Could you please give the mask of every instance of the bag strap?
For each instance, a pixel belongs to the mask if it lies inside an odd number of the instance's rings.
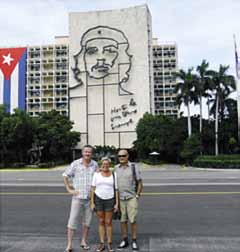
[[[136,172],[135,164],[133,163],[132,162],[131,167],[134,180],[135,181],[137,181]]]
[[[116,172],[112,172],[113,178],[113,182],[114,194],[116,190],[115,185],[115,174],[114,173]]]

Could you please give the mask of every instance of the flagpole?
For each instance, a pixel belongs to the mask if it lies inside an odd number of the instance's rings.
[[[238,120],[238,141],[240,144],[240,81],[237,77],[236,79],[236,83],[237,89],[236,87],[237,91],[237,104]]]
[[[238,142],[240,145],[240,62],[238,62],[239,58],[238,60],[237,47],[235,35],[233,35],[234,39],[234,44],[235,56],[236,72],[236,83],[237,99],[237,105],[238,121]]]

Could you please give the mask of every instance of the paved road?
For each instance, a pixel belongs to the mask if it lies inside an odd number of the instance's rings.
[[[139,243],[142,251],[161,252],[239,252],[240,240],[240,171],[205,171],[193,169],[186,169],[176,166],[169,166],[159,169],[151,168],[143,169],[144,185],[144,193],[140,200],[141,209],[139,216]],[[1,206],[1,252],[28,252],[63,251],[66,245],[65,236],[65,230],[71,199],[62,186],[61,170],[40,172],[0,172],[1,180],[0,194]],[[96,217],[94,219],[89,239],[91,246],[91,251],[95,251],[98,239]],[[113,240],[115,247],[119,241],[120,233],[119,224],[114,221],[114,231]],[[78,230],[78,235],[74,241],[75,251],[78,251],[80,232]]]

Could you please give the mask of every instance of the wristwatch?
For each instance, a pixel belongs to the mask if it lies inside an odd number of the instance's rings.
[[[138,194],[136,194],[136,198],[139,199],[140,195]]]

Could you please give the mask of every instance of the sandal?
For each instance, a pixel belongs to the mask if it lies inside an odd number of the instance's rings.
[[[95,251],[97,252],[101,252],[105,250],[105,246],[104,243],[100,243],[99,248]]]
[[[82,245],[79,246],[85,250],[89,250],[90,249],[89,245],[85,244],[85,245],[80,244]]]
[[[73,249],[65,249],[64,252],[73,252]]]
[[[114,249],[112,247],[112,243],[108,243],[108,252],[114,252]]]

